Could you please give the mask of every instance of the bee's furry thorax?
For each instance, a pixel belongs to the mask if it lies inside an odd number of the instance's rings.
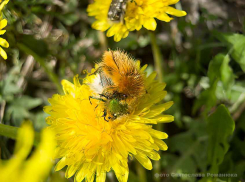
[[[117,50],[118,51],[108,51],[104,53],[103,59],[101,63],[99,63],[99,66],[101,77],[104,81],[107,88],[105,89],[111,89],[116,91],[119,93],[124,94],[128,97],[138,97],[144,94],[145,93],[144,82],[144,77],[137,66],[135,61],[125,53],[121,51]]]

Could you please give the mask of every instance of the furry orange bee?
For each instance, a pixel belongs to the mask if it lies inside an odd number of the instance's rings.
[[[131,112],[133,108],[132,107],[137,101],[137,99],[144,95],[146,92],[144,81],[145,77],[143,72],[142,74],[139,67],[134,59],[129,56],[124,52],[118,50],[116,51],[107,51],[104,53],[102,61],[98,65],[98,70],[94,73],[98,74],[100,81],[99,86],[98,84],[92,85],[93,90],[95,90],[100,96],[100,98],[91,97],[91,98],[100,100],[105,103],[104,117],[108,116],[108,118],[113,120],[120,116],[127,114]]]

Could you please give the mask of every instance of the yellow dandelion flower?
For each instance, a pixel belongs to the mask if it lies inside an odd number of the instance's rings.
[[[1,2],[0,7],[0,35],[2,35],[7,31],[5,30],[1,30],[7,26],[7,21],[6,19],[2,19],[2,10],[6,4],[7,4],[9,0],[3,0],[5,1],[0,0],[0,4]],[[0,46],[3,46],[1,47],[0,48],[0,54],[5,60],[7,59],[7,55],[5,51],[4,51],[2,47],[7,48],[9,47],[9,43],[4,39],[0,37]]]
[[[113,0],[95,0],[95,2],[89,5],[87,10],[89,16],[94,16],[96,20],[92,25],[93,28],[102,31],[108,30],[107,35],[109,37],[114,36],[114,40],[118,42],[123,38],[127,37],[130,31],[139,30],[143,27],[149,30],[155,30],[157,26],[156,19],[167,22],[171,21],[173,18],[168,16],[168,14],[179,17],[186,15],[186,12],[178,10],[170,6],[171,5],[175,4],[180,0],[124,0],[128,2],[127,3],[125,14],[122,21],[112,21],[108,18],[108,14],[112,1]]]
[[[57,146],[56,157],[61,159],[56,166],[56,171],[60,170],[68,165],[65,176],[69,178],[75,174],[75,182],[81,182],[84,178],[89,182],[93,182],[96,177],[96,182],[104,182],[106,179],[106,173],[113,170],[119,182],[127,182],[129,172],[128,165],[128,157],[136,158],[146,169],[152,170],[152,163],[150,159],[155,160],[160,160],[159,150],[167,150],[167,146],[162,139],[169,138],[167,134],[152,128],[152,124],[163,123],[170,122],[174,120],[173,116],[163,114],[173,103],[172,101],[162,104],[160,103],[166,95],[165,84],[159,82],[155,80],[156,73],[152,73],[148,77],[144,74],[145,79],[144,82],[147,93],[140,97],[131,113],[120,116],[114,120],[106,121],[104,115],[104,106],[100,100],[94,99],[89,100],[91,96],[97,96],[90,84],[96,85],[99,80],[95,69],[93,69],[83,81],[81,85],[77,76],[74,77],[73,83],[66,80],[62,80],[64,95],[54,95],[49,101],[51,105],[44,108],[44,111],[50,115],[46,120],[49,125],[56,131]],[[139,61],[137,65],[140,72],[143,73],[147,66],[140,67]]]
[[[3,182],[38,182],[46,178],[49,173],[53,164],[52,160],[54,153],[55,145],[55,140],[54,135],[52,131],[48,129],[44,129],[41,134],[41,141],[38,147],[35,151],[29,158],[28,160],[25,160],[28,156],[32,148],[34,140],[34,131],[29,123],[25,122],[21,127],[18,132],[17,141],[15,148],[14,157],[7,161],[2,162],[0,159],[0,181]]]

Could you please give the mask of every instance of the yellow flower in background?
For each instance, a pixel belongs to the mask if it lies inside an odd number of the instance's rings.
[[[127,6],[123,20],[124,21],[111,21],[108,17],[108,13],[112,0],[95,0],[95,2],[89,5],[87,10],[89,16],[94,16],[96,20],[92,25],[93,28],[99,30],[104,31],[108,30],[107,35],[109,37],[114,36],[114,40],[118,42],[123,38],[127,37],[130,31],[139,30],[143,27],[149,30],[155,30],[157,26],[156,19],[167,22],[170,22],[173,18],[168,16],[171,15],[179,17],[185,16],[187,12],[178,10],[170,6],[176,4],[179,0],[127,0]]]
[[[166,95],[165,84],[159,82],[154,79],[157,73],[153,73],[147,77],[146,73],[144,82],[147,92],[138,100],[132,113],[121,116],[112,121],[106,121],[103,115],[103,105],[100,100],[93,99],[92,102],[89,98],[96,95],[90,85],[98,81],[96,73],[96,69],[92,69],[92,74],[88,74],[86,78],[83,80],[83,84],[80,84],[78,76],[74,77],[73,83],[66,80],[62,81],[63,88],[65,95],[54,95],[49,101],[51,105],[44,108],[44,111],[50,115],[46,120],[50,127],[54,129],[56,133],[57,146],[56,157],[61,159],[56,166],[56,171],[60,170],[68,165],[65,175],[67,179],[75,174],[75,181],[80,182],[85,179],[89,182],[93,182],[96,177],[96,182],[104,182],[106,179],[106,173],[113,170],[119,182],[127,182],[129,171],[128,164],[128,157],[135,158],[148,170],[152,170],[152,163],[150,159],[155,160],[160,160],[159,150],[167,150],[167,145],[161,140],[168,138],[167,134],[152,128],[152,124],[163,123],[170,122],[174,120],[173,116],[163,114],[174,102],[170,102],[156,105],[157,103],[161,102]],[[141,73],[144,73],[146,66],[140,68],[139,61],[137,64]]]
[[[9,1],[10,0],[3,0],[5,1],[0,0],[0,4],[1,2],[0,7],[0,35],[2,35],[7,31],[5,30],[1,30],[7,26],[7,21],[6,19],[2,19],[2,10],[4,7]],[[0,48],[0,54],[5,60],[7,59],[7,55],[5,51],[4,51],[2,47],[7,48],[9,47],[9,43],[4,39],[0,37],[0,46],[3,46],[1,47]]]
[[[54,154],[55,146],[55,141],[53,132],[49,129],[44,129],[41,134],[41,141],[38,147],[30,157],[26,160],[30,153],[32,149],[34,140],[34,131],[31,125],[26,121],[21,127],[18,132],[17,141],[15,148],[14,155],[10,160],[2,162],[0,159],[0,182],[39,182],[47,177],[51,169],[53,164],[52,159]]]

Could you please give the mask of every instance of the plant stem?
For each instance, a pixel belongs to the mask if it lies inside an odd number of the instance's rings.
[[[157,44],[156,36],[154,32],[149,32],[149,37],[150,35],[152,49],[153,53],[155,68],[157,72],[158,76],[158,80],[161,82],[163,82],[164,72],[163,68],[165,67],[164,63],[160,50],[159,46]]]
[[[101,48],[103,52],[107,50],[108,44],[107,43],[107,39],[104,32],[100,31],[96,31],[98,32],[98,36],[101,46]]]
[[[137,173],[139,177],[139,181],[142,182],[147,182],[146,170],[145,172],[145,170],[139,162],[136,162],[136,167]]]
[[[0,135],[16,140],[19,127],[16,127],[3,124],[0,124]],[[40,140],[40,134],[36,132],[35,131],[34,145],[37,146]]]
[[[164,63],[160,50],[159,46],[157,45],[157,41],[156,36],[154,32],[149,32],[150,40],[151,38],[151,44],[153,53],[155,68],[156,72],[157,70],[158,78],[159,82],[163,82],[164,74],[164,68],[166,68],[166,65],[165,67]],[[160,161],[154,161],[154,167],[153,169],[154,175],[157,174],[159,174],[160,176],[161,170],[161,166]],[[157,124],[156,127],[157,130],[161,131],[163,129],[163,125],[161,124]],[[160,178],[154,178],[154,181],[156,182],[160,182]]]
[[[0,135],[13,139],[16,139],[17,135],[18,129],[17,127],[10,126],[8,125],[0,124]]]

